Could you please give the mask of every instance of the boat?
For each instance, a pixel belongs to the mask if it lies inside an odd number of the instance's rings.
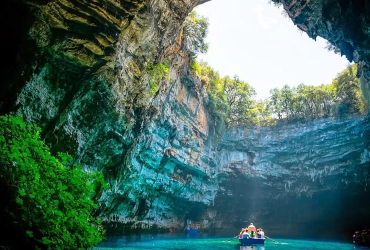
[[[239,239],[240,244],[241,246],[245,246],[259,244],[263,244],[265,243],[265,239],[263,238],[241,238],[243,239]]]
[[[242,228],[239,234],[239,238],[240,246],[257,245],[266,243],[265,242],[265,235],[263,229],[261,228],[256,229],[256,227],[252,224],[254,223],[250,223],[250,225],[246,228]]]
[[[186,234],[190,236],[193,236],[198,235],[199,231],[199,229],[197,228],[187,228],[186,230]]]
[[[202,225],[198,222],[193,222],[193,221],[188,219],[187,221],[187,225],[185,229],[185,231],[188,236],[195,236],[199,234],[199,229],[201,226]]]

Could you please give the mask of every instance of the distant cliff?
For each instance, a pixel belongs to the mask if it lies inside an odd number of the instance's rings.
[[[199,3],[195,0],[180,0],[122,1],[46,0],[8,1],[2,11],[2,28],[7,36],[10,50],[3,58],[1,80],[6,83],[1,86],[1,114],[13,112],[42,127],[44,140],[53,150],[70,152],[85,169],[96,169],[104,173],[109,188],[100,196],[98,212],[102,219],[118,231],[154,228],[183,228],[186,219],[198,221],[204,229],[219,232],[223,230],[236,230],[253,220],[271,232],[287,236],[294,230],[297,235],[309,235],[312,229],[326,221],[335,233],[365,225],[369,220],[370,203],[363,197],[369,197],[369,164],[370,154],[368,118],[354,118],[342,120],[322,120],[303,125],[293,124],[277,127],[246,128],[228,131],[220,131],[207,109],[208,97],[199,79],[189,65],[189,58],[182,46],[182,23],[189,12]],[[362,75],[365,91],[368,78],[367,37],[361,36],[362,43],[357,42],[357,33],[350,35],[341,11],[318,15],[314,10],[324,12],[326,4],[335,1],[316,2],[282,1],[289,14],[311,37],[326,34],[347,56],[362,65]],[[169,79],[160,79],[158,92],[151,94],[149,66],[160,64],[169,60]],[[369,7],[366,1],[360,13],[365,26],[369,21]],[[12,29],[8,23],[19,22],[19,29]],[[288,221],[290,226],[281,231],[280,224]],[[315,27],[325,20],[325,30]],[[350,41],[351,49],[347,49],[345,41]],[[339,218],[345,219],[336,227]],[[327,18],[337,25],[328,24]]]
[[[370,131],[369,118],[356,118],[352,119],[326,119],[304,124],[293,124],[269,128],[265,127],[252,129],[246,128],[232,130],[227,132],[219,146],[219,150],[221,170],[225,177],[220,183],[220,190],[215,201],[221,212],[227,209],[227,213],[231,214],[228,219],[235,226],[245,224],[245,221],[257,221],[268,226],[272,234],[279,235],[319,237],[329,236],[333,237],[346,234],[360,225],[365,227],[369,221],[368,202],[370,178]],[[228,224],[226,220],[222,224]]]

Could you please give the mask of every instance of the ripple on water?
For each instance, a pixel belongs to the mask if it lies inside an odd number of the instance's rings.
[[[266,239],[265,245],[248,246],[242,247],[238,246],[238,240],[231,238],[192,237],[192,238],[181,237],[151,236],[142,236],[133,238],[123,237],[110,237],[107,241],[102,243],[97,247],[93,248],[93,250],[114,250],[121,249],[128,250],[135,249],[168,250],[166,249],[187,250],[193,250],[197,249],[206,250],[227,250],[225,249],[240,250],[298,250],[360,250],[370,249],[362,247],[356,246],[351,243],[328,241],[299,240],[297,239],[284,239],[274,238],[279,243]]]

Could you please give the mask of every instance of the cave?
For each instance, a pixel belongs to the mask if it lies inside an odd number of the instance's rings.
[[[6,0],[0,12],[4,46],[7,50],[1,64],[0,115],[13,114],[23,116],[26,122],[36,124],[42,128],[42,139],[54,152],[67,151],[87,171],[97,170],[104,173],[108,188],[100,192],[98,215],[114,233],[130,233],[130,225],[136,225],[146,233],[149,227],[162,232],[172,228],[185,228],[187,220],[198,222],[202,229],[216,235],[234,234],[251,222],[261,225],[271,236],[351,240],[353,232],[370,226],[370,116],[329,118],[306,122],[287,123],[274,127],[241,127],[228,129],[215,118],[211,119],[209,114],[208,97],[201,79],[192,71],[189,56],[183,51],[181,26],[188,13],[198,4],[205,4],[209,1],[174,1],[170,5],[163,1],[101,1],[105,8],[98,8],[83,1],[70,1],[75,10],[58,0],[44,0],[16,1]],[[290,18],[313,39],[318,35],[328,40],[349,60],[358,64],[358,74],[364,94],[369,100],[370,58],[368,51],[370,16],[370,5],[365,1],[305,1],[303,5],[295,1],[274,1],[282,5]],[[168,77],[162,76],[156,93],[151,95],[146,71],[150,64],[164,66],[163,58],[169,58]],[[31,33],[37,29],[42,33],[39,37]]]

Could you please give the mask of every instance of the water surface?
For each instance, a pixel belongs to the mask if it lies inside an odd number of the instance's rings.
[[[273,238],[277,242],[267,239],[264,245],[249,246],[243,247],[238,246],[238,239],[219,237],[193,237],[171,236],[151,236],[149,235],[143,236],[142,235],[129,237],[125,236],[119,237],[110,237],[107,241],[103,242],[97,247],[93,248],[93,250],[113,250],[122,249],[127,250],[140,249],[165,250],[169,249],[184,250],[193,250],[197,249],[206,250],[254,250],[280,250],[284,249],[305,250],[355,250],[369,250],[370,248],[360,247],[348,242],[321,241],[293,239]]]

